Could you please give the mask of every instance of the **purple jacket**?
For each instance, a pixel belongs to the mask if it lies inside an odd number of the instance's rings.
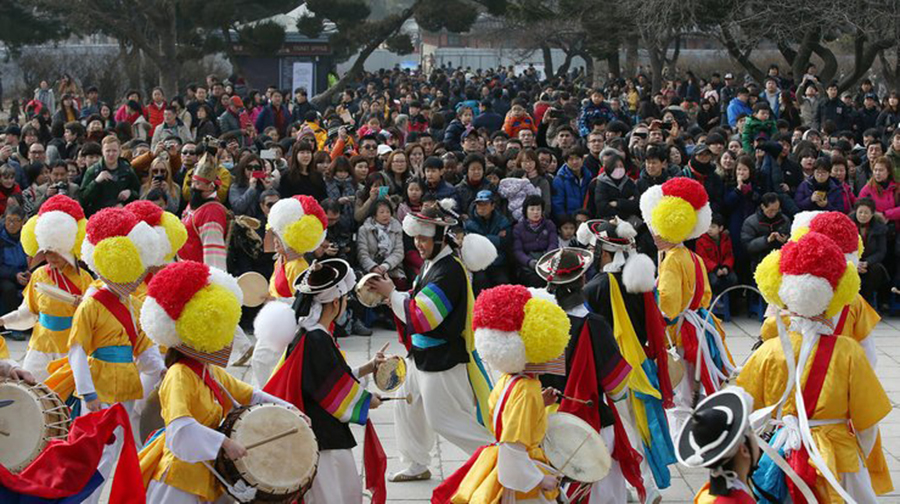
[[[545,253],[555,249],[559,247],[556,226],[551,220],[544,218],[537,228],[533,229],[526,218],[516,224],[513,230],[513,251],[517,264],[526,268],[530,267],[529,263],[532,259],[536,260]]]
[[[814,180],[810,177],[799,185],[795,195],[795,201],[800,209],[804,211],[843,211],[843,198],[842,189],[839,183],[833,179],[829,179],[828,183],[829,187],[827,195],[827,203],[825,207],[820,206],[810,199],[814,191],[813,188]]]

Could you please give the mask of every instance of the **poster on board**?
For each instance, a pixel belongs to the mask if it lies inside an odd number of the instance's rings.
[[[314,88],[314,62],[294,62],[292,69],[292,92],[301,86],[306,89],[310,97],[315,95],[316,91]]]

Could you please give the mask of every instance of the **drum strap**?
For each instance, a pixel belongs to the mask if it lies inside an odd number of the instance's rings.
[[[60,271],[55,268],[48,266],[50,275],[56,286],[72,294],[80,296],[84,292],[73,282],[61,271]]]
[[[290,298],[293,297],[287,277],[286,270],[286,257],[279,257],[278,261],[275,267],[274,278],[274,282],[275,288],[279,296],[286,298]]]
[[[507,383],[502,392],[500,401],[496,406],[493,417],[494,423],[494,429],[495,439],[499,442],[502,432],[502,417],[503,411],[512,392],[517,382],[525,376],[518,374],[513,376]]]
[[[841,313],[839,320],[833,334],[836,336],[843,334],[843,330],[847,320],[849,313],[850,305],[845,305]]]
[[[205,368],[204,364],[194,359],[184,356],[180,361],[195,373],[211,391],[215,398],[222,408],[223,412],[223,417],[230,410],[232,405],[231,401],[227,400],[223,391],[219,385],[212,376],[211,372]]]
[[[132,314],[129,308],[125,306],[117,296],[104,288],[100,288],[91,296],[102,304],[108,310],[124,328],[129,339],[133,350],[136,348],[137,344],[138,335]]]

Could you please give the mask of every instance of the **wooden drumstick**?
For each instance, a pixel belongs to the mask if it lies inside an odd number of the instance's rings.
[[[411,404],[412,402],[412,398],[411,394],[407,394],[406,396],[398,397],[380,397],[381,402],[396,400],[402,400],[407,402],[407,404]]]
[[[300,430],[296,427],[283,432],[245,446],[245,449],[248,450],[261,446],[285,437],[293,434],[298,432]]]
[[[593,406],[594,402],[593,400],[586,400],[564,395],[559,393],[559,397],[576,402],[587,405],[588,407]]]
[[[6,436],[6,437],[10,436],[10,433],[5,431],[0,430],[0,435]]]

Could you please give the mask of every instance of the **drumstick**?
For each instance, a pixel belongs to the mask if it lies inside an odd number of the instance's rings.
[[[557,470],[561,474],[567,466],[571,461],[577,453],[586,443],[591,437],[589,433],[585,438],[579,445],[569,456],[562,466],[562,467]]]
[[[381,402],[396,400],[403,400],[407,402],[407,404],[411,404],[412,402],[412,398],[411,394],[408,394],[404,397],[380,397]]]
[[[245,449],[248,450],[261,446],[293,434],[298,432],[299,428],[295,427],[283,432],[245,446]]]
[[[0,430],[0,435],[6,436],[6,437],[10,436],[10,433],[5,431]]]
[[[590,407],[594,404],[593,400],[586,400],[564,395],[559,393],[559,397],[586,405]]]
[[[383,345],[383,347],[376,353],[380,353],[383,354],[385,350],[389,347],[390,343],[390,340]]]

